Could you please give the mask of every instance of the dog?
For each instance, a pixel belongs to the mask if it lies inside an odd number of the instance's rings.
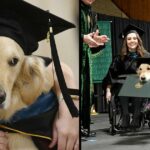
[[[47,92],[54,88],[54,76],[53,69],[52,65],[50,65],[46,66],[44,61],[42,58],[35,56],[25,56],[23,51],[21,47],[12,39],[7,37],[0,36],[0,70],[1,68],[0,75],[0,100],[2,104],[1,103],[0,112],[0,119],[7,120],[17,111],[23,108],[25,108],[31,105],[43,92]],[[31,137],[29,136],[23,135],[16,133],[8,133],[9,147],[10,150],[36,150],[38,149],[32,141]]]
[[[150,81],[150,65],[148,64],[143,63],[143,64],[140,65],[137,70],[137,73],[139,77],[140,82],[142,82],[142,83]]]

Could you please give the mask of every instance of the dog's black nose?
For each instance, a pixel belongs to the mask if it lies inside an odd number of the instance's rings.
[[[145,77],[141,77],[141,80],[144,81],[147,79]]]
[[[6,95],[5,91],[1,90],[0,91],[0,104],[1,104],[5,101]]]

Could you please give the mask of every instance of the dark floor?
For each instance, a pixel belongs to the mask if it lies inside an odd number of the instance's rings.
[[[121,135],[119,134],[113,136],[109,134],[108,130],[110,126],[109,123],[108,118],[108,114],[100,114],[96,116],[92,116],[92,121],[93,119],[94,124],[91,125],[91,129],[92,131],[96,131],[96,137],[91,137],[87,138],[87,141],[82,141],[81,146],[82,150],[150,150],[150,130],[147,124],[142,131],[138,132],[134,132],[126,134]]]

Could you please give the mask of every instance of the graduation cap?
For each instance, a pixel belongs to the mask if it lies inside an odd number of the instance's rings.
[[[48,25],[49,19],[50,19],[53,29],[53,34],[57,34],[67,29],[75,27],[73,24],[61,18],[41,9],[22,0],[1,0],[0,7],[0,36],[6,36],[11,38],[15,40],[23,49],[25,54],[30,54],[38,48],[38,42],[46,38],[47,37],[47,33],[49,29],[49,23]]]
[[[73,117],[77,117],[78,115],[78,111],[73,102],[67,88],[61,68],[59,59],[55,42],[54,35],[71,28],[76,27],[71,23],[61,18],[41,9],[22,0],[1,0],[0,3],[0,36],[5,36],[10,38],[16,41],[22,48],[25,54],[28,55],[30,54],[38,48],[38,42],[44,39],[49,35],[50,42],[50,46],[52,51],[52,55],[54,63],[57,76],[62,93],[67,106],[70,112]]]
[[[135,60],[137,64],[137,68],[138,67],[142,64],[150,64],[150,58],[147,58],[142,57],[138,58]]]
[[[141,36],[144,34],[144,30],[132,24],[129,24],[123,31],[119,36],[120,38],[124,38],[130,33],[138,33],[140,37]]]

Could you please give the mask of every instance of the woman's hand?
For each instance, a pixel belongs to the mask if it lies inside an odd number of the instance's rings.
[[[58,117],[56,119],[53,130],[53,139],[50,145],[49,146],[51,149],[57,142],[58,146],[58,150],[79,150],[79,117],[77,118],[72,118],[68,109],[64,101],[63,101],[58,105],[60,105]]]
[[[2,131],[0,131],[0,150],[8,150],[8,140],[7,133],[6,133]]]
[[[108,103],[111,99],[111,95],[112,97],[111,93],[110,88],[107,88],[106,91],[106,99]]]
[[[60,100],[59,103],[58,115],[55,120],[55,122],[53,128],[53,137],[52,141],[49,146],[51,148],[55,146],[57,143],[58,147],[57,150],[79,150],[79,117],[75,118],[72,118],[72,117],[64,100]],[[75,81],[74,75],[71,69],[66,65],[62,63],[61,64],[62,68],[65,79],[68,88],[77,89],[77,87]],[[54,76],[54,84],[55,82],[53,89],[59,99],[62,95],[57,78],[56,73]],[[74,101],[74,105],[75,104],[78,109],[79,107],[79,101]],[[51,70],[53,68],[52,66]]]

